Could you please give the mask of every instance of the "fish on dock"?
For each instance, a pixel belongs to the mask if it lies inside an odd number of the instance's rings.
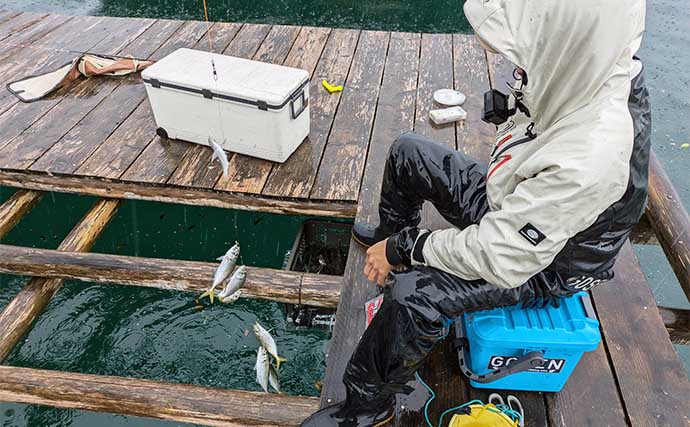
[[[221,146],[217,143],[209,136],[208,141],[213,150],[213,154],[211,160],[212,161],[217,158],[221,165],[223,173],[223,176],[226,180],[228,177],[228,171],[229,163],[227,155]]]
[[[236,243],[222,256],[216,259],[222,261],[215,272],[212,286],[199,297],[201,299],[208,296],[212,304],[215,296],[215,291],[216,287],[225,281],[228,276],[232,273],[239,257],[240,251],[240,246],[238,242],[234,242]]]
[[[256,374],[256,380],[266,393],[268,393],[270,370],[271,366],[266,349],[262,346],[260,346],[257,353],[257,358],[255,366]]]
[[[253,325],[253,330],[257,339],[263,348],[276,359],[276,368],[279,369],[282,362],[286,362],[286,359],[279,357],[277,350],[277,346],[274,339],[268,331],[264,328],[257,322]]]

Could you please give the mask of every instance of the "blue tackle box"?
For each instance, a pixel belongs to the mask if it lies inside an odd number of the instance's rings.
[[[549,392],[557,392],[562,389],[584,352],[596,350],[601,339],[599,324],[587,293],[582,292],[561,300],[560,307],[524,308],[516,306],[469,313],[458,319],[455,325],[457,345],[461,368],[473,387],[482,388]]]

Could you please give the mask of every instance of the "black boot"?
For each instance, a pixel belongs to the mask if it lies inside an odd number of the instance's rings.
[[[312,415],[301,423],[301,427],[380,427],[385,425],[393,419],[395,407],[395,398],[385,399],[382,397],[373,402],[363,402],[357,403],[357,399],[350,398],[343,402],[322,409]]]
[[[387,238],[397,231],[393,228],[380,225],[375,225],[367,223],[363,223],[355,223],[352,229],[352,235],[355,241],[367,248]]]

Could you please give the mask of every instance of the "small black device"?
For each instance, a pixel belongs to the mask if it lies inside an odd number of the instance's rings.
[[[495,89],[493,89],[484,93],[484,103],[482,115],[482,119],[484,122],[491,123],[495,125],[499,125],[507,121],[509,117],[516,113],[516,107],[510,108],[509,103],[509,96]]]

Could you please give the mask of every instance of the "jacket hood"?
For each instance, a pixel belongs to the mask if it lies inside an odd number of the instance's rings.
[[[478,36],[515,65],[526,71],[529,83],[523,88],[523,102],[528,108],[538,130],[545,130],[562,118],[593,102],[604,99],[613,91],[628,88],[634,71],[633,56],[639,48],[644,27],[645,0],[467,0],[464,6],[465,15]]]

